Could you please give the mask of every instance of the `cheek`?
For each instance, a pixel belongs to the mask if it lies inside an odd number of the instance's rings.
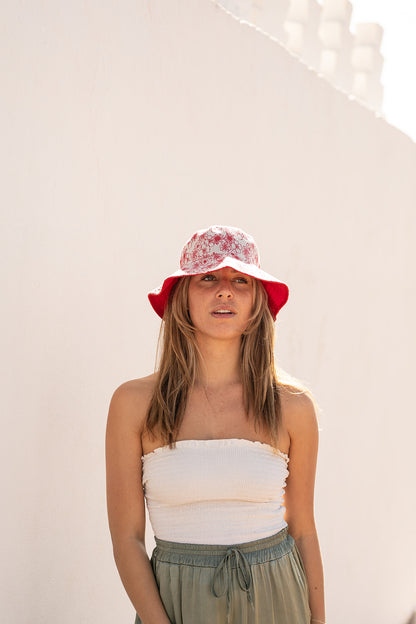
[[[249,309],[249,313],[252,314],[253,310],[254,311],[256,299],[256,294],[254,288],[249,294],[249,295],[247,298],[247,308]]]
[[[200,302],[199,302],[192,297],[188,297],[188,310],[190,318],[193,323],[197,320],[200,315]]]

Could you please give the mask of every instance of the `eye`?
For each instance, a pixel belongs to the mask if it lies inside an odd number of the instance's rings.
[[[236,280],[247,284],[248,283],[248,279],[244,277],[237,277]]]
[[[204,275],[201,279],[201,281],[212,281],[211,278],[214,279],[215,279],[215,276],[212,274],[208,274]]]

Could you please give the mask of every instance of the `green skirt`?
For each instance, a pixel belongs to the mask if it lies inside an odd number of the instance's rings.
[[[172,624],[310,624],[310,614],[308,585],[302,560],[294,539],[285,527],[275,535],[254,541],[232,545],[211,545],[171,542],[155,538],[156,544],[151,557],[151,563],[163,605]],[[136,614],[135,624],[142,624],[141,618]]]

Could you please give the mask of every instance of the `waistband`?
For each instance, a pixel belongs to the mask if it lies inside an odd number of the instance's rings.
[[[288,533],[288,526],[286,526],[278,532],[268,537],[248,542],[224,545],[224,544],[217,545],[209,544],[192,544],[176,542],[172,542],[155,537],[156,546],[159,551],[167,551],[177,555],[196,555],[219,556],[224,556],[228,549],[235,548],[245,553],[250,553],[272,548],[284,541],[287,537],[291,537]]]

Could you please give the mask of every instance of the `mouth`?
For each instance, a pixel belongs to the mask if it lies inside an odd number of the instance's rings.
[[[236,314],[233,310],[223,308],[225,309],[221,309],[215,310],[210,314],[213,316],[217,318],[229,318],[235,316]]]

